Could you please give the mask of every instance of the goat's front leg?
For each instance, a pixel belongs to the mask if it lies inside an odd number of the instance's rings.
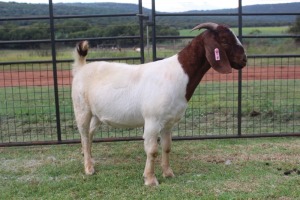
[[[147,157],[144,173],[144,177],[145,185],[156,186],[159,184],[155,175],[154,169],[155,161],[156,156],[157,158],[158,152],[158,144],[157,142],[159,129],[158,131],[156,126],[155,128],[155,125],[151,123],[151,125],[149,124],[145,124],[144,133],[144,147]]]
[[[161,137],[162,155],[162,160],[161,164],[163,172],[163,177],[174,177],[174,174],[171,168],[170,169],[169,159],[169,155],[171,151],[171,145],[172,139],[171,130],[167,130],[162,132]]]

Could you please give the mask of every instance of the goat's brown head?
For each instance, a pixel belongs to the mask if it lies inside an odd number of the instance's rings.
[[[213,23],[204,23],[198,25],[192,29],[192,31],[198,29],[207,28],[205,29],[209,29],[203,33],[202,33],[205,52],[206,57],[212,68],[213,68],[220,73],[231,73],[232,69],[231,68],[237,69],[241,69],[246,66],[247,61],[247,57],[244,49],[241,43],[233,32],[226,26]]]

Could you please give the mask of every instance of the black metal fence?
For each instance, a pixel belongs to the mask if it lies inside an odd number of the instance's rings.
[[[138,0],[137,12],[114,15],[83,15],[77,16],[53,15],[53,1],[49,0],[49,16],[18,18],[0,18],[0,21],[35,20],[48,20],[51,33],[51,38],[43,40],[9,41],[0,41],[0,45],[41,43],[51,45],[51,53],[46,51],[45,54],[51,54],[51,60],[43,60],[23,61],[21,54],[15,51],[14,61],[0,62],[0,146],[47,144],[55,144],[79,142],[79,137],[74,120],[70,92],[72,59],[65,59],[64,54],[73,50],[59,47],[66,43],[79,41],[85,39],[92,41],[138,40],[140,51],[137,52],[130,48],[121,53],[112,48],[91,49],[91,53],[99,54],[99,57],[89,60],[108,60],[117,62],[142,63],[150,57],[154,60],[167,56],[178,51],[194,37],[188,36],[160,36],[156,34],[156,28],[164,17],[205,16],[237,17],[237,33],[241,41],[248,47],[255,41],[264,42],[264,39],[283,39],[292,44],[291,40],[300,37],[286,34],[274,35],[243,35],[243,17],[255,15],[261,16],[270,15],[289,15],[296,16],[300,13],[244,13],[242,9],[242,1],[238,0],[239,8],[236,13],[214,13],[204,14],[194,13],[184,14],[155,12],[155,0],[152,0],[152,15],[149,22],[144,21],[150,19],[143,13],[142,0]],[[221,75],[210,70],[203,79],[190,102],[184,118],[174,129],[174,139],[203,139],[226,138],[294,136],[300,136],[300,57],[299,53],[292,54],[284,52],[279,55],[250,54],[247,68],[229,75]],[[105,18],[131,17],[135,19],[139,29],[139,35],[111,37],[64,39],[56,39],[55,22],[60,19],[87,18]],[[102,126],[95,136],[95,141],[141,140],[142,128],[136,129],[117,129],[106,126]],[[151,55],[145,60],[144,35],[145,24],[152,29],[152,48],[147,47]],[[43,50],[33,50],[26,53],[33,57]],[[1,50],[4,56],[11,54]],[[170,40],[170,42],[158,42],[161,40]],[[102,56],[106,51],[108,56]]]

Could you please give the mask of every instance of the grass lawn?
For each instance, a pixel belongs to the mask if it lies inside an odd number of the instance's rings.
[[[93,146],[96,174],[92,176],[85,176],[83,168],[83,158],[80,152],[80,145],[43,146],[0,148],[0,199],[200,199],[297,199],[300,195],[300,162],[300,151],[299,146],[300,138],[276,138],[268,139],[261,139],[188,141],[174,142],[171,157],[171,163],[176,177],[172,179],[166,179],[162,177],[158,160],[156,171],[160,186],[151,188],[143,186],[142,176],[145,160],[142,141],[134,142],[97,143]]]
[[[52,47],[48,46],[43,49],[32,49],[16,50],[2,49],[1,52],[3,56],[0,57],[0,62],[4,62],[25,61],[50,61],[52,60],[51,49],[51,48]],[[136,57],[141,56],[138,54],[140,53],[135,51],[131,48],[123,48],[121,51],[109,49],[101,49],[93,48],[89,50],[88,59],[110,58],[121,57]],[[73,59],[73,53],[75,46],[76,43],[74,43],[74,48],[68,47],[64,47],[64,46],[56,48],[57,54],[57,60]]]
[[[287,34],[288,28],[290,27],[286,26],[281,26],[279,27],[243,27],[242,29],[243,35],[259,34],[260,35],[276,35]],[[195,36],[199,34],[199,31],[193,31],[192,33],[190,29],[183,29],[179,31],[181,36]],[[238,34],[238,28],[232,28],[233,32],[236,34]]]

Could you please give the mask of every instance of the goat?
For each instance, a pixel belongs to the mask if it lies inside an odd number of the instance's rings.
[[[138,47],[134,47],[133,50],[137,52],[140,52],[141,50],[142,49]]]
[[[169,156],[172,141],[171,130],[174,124],[180,120],[184,114],[189,100],[205,73],[211,68],[222,74],[231,73],[232,69],[242,69],[247,64],[247,58],[243,46],[231,30],[226,26],[213,23],[202,23],[191,30],[208,29],[196,37],[182,50],[176,55],[159,61],[136,65],[106,62],[93,62],[86,64],[86,57],[88,50],[88,41],[83,41],[78,44],[75,50],[75,60],[73,67],[72,97],[76,122],[80,133],[84,158],[85,174],[90,175],[94,173],[94,169],[91,151],[92,140],[95,129],[102,123],[117,127],[139,127],[144,126],[144,148],[147,158],[143,176],[145,185],[159,185],[154,172],[154,165],[158,152],[158,137],[160,136],[162,151],[162,160],[161,164],[164,177],[173,177],[174,174],[169,164]]]

